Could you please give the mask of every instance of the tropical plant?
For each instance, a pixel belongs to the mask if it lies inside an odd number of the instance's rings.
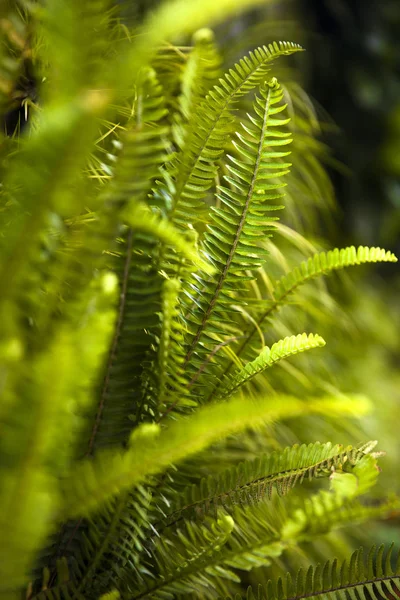
[[[4,14],[3,31],[27,31],[36,77],[41,80],[37,102],[24,133],[3,138],[0,287],[1,338],[0,471],[0,598],[133,598],[218,597],[239,591],[244,572],[271,564],[287,550],[349,524],[387,516],[399,506],[396,497],[369,503],[359,498],[375,484],[378,474],[376,442],[348,445],[314,442],[271,451],[267,442],[261,457],[239,461],[225,449],[225,438],[244,448],[253,430],[268,437],[271,424],[313,414],[346,419],[367,412],[371,405],[365,397],[315,390],[306,395],[289,393],[283,378],[266,392],[268,370],[292,357],[326,345],[318,333],[293,333],[267,346],[263,330],[308,280],[357,264],[396,261],[395,255],[378,248],[352,247],[317,253],[276,281],[267,278],[269,260],[274,262],[270,238],[284,199],[283,187],[291,181],[290,147],[296,152],[286,107],[287,94],[274,75],[274,60],[302,51],[297,44],[284,41],[255,49],[220,77],[221,61],[211,31],[202,29],[195,34],[193,47],[165,46],[167,41],[256,2],[242,0],[198,3],[179,0],[159,8],[133,36],[119,20],[117,6],[107,0],[8,4]],[[8,84],[1,87],[6,107],[18,74],[19,58],[4,43],[2,61]],[[244,118],[240,101],[253,93],[253,110]],[[269,282],[270,298],[259,298],[260,280]],[[309,595],[319,590],[319,573],[307,587]],[[362,587],[364,578],[352,570],[348,580]],[[315,490],[315,480],[329,479],[330,489]],[[335,574],[327,566],[328,589],[336,587]],[[386,579],[395,580],[396,573],[385,567]],[[306,495],[298,484],[311,480]]]

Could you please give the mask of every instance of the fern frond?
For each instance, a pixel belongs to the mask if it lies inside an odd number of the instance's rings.
[[[191,125],[184,151],[176,157],[176,168],[179,172],[174,190],[170,215],[173,223],[184,226],[189,220],[194,225],[204,211],[204,197],[214,181],[217,167],[217,162],[222,155],[227,141],[232,133],[233,118],[229,110],[232,103],[261,83],[266,77],[271,61],[282,55],[293,53],[301,49],[299,45],[280,42],[256,49],[244,58],[220,80],[220,86],[216,86],[208,95],[191,119]]]
[[[182,348],[183,342],[183,326],[178,302],[181,285],[178,279],[164,280],[161,296],[162,296],[160,320],[160,330],[156,334],[157,348],[152,345],[143,363],[142,385],[145,402],[150,406],[155,407],[156,414],[163,410],[169,410],[170,406],[179,407],[197,406],[190,398],[188,392],[188,381],[183,368],[184,357]]]
[[[323,565],[319,564],[315,568],[311,566],[305,571],[301,569],[298,573],[295,580],[288,574],[285,579],[280,578],[277,582],[269,581],[266,587],[259,586],[258,591],[254,592],[249,588],[246,596],[246,600],[294,600],[332,598],[336,600],[345,600],[349,597],[372,600],[387,599],[400,596],[400,553],[392,557],[393,543],[386,552],[383,545],[378,548],[372,546],[366,557],[363,549],[356,550],[349,559],[340,563],[336,560],[327,562]],[[237,600],[242,597],[236,596]]]
[[[336,495],[328,492],[323,492],[314,496],[311,503],[307,498],[301,509],[297,509],[297,513],[302,515],[301,525],[296,529],[290,525],[290,519],[296,504],[295,500],[286,507],[281,500],[270,503],[259,503],[255,505],[235,506],[232,512],[234,527],[221,552],[208,556],[207,566],[203,565],[206,574],[218,573],[219,581],[209,581],[212,590],[217,590],[223,584],[220,580],[238,581],[237,569],[249,571],[257,567],[270,564],[273,559],[279,556],[290,547],[296,547],[300,542],[309,541],[332,530],[378,518],[386,517],[393,508],[393,504],[388,503],[376,506],[365,506],[354,500],[345,502]],[[362,461],[365,455],[361,449],[351,448],[350,453],[353,466],[358,466],[358,458]],[[172,542],[175,538],[176,534],[163,531],[160,536]],[[350,459],[343,464],[350,464]]]
[[[70,556],[70,572],[71,582],[75,588],[75,593],[73,597],[110,587],[113,582],[118,582],[126,570],[134,573],[140,572],[142,558],[140,553],[146,542],[149,523],[149,511],[151,504],[151,492],[141,486],[137,486],[133,492],[125,492],[118,498],[106,504],[101,513],[101,518],[90,521],[83,532],[79,552],[74,548],[67,548],[66,554]],[[97,580],[96,574],[102,572],[101,583]]]
[[[134,430],[131,449],[124,452],[110,449],[99,451],[93,460],[85,459],[78,464],[75,469],[64,482],[65,516],[73,517],[87,514],[94,511],[108,499],[142,481],[149,475],[161,472],[174,463],[182,460],[204,449],[218,439],[261,423],[272,422],[282,417],[289,418],[302,414],[320,413],[347,414],[354,412],[363,413],[368,406],[363,399],[355,397],[310,399],[306,402],[290,396],[276,396],[269,400],[235,399],[201,408],[189,417],[180,418],[161,431],[156,424],[145,424]]]
[[[276,209],[275,201],[283,196],[281,189],[284,185],[280,179],[287,171],[288,164],[282,165],[276,157],[286,156],[288,152],[275,149],[290,143],[290,134],[279,129],[287,120],[274,118],[286,107],[281,104],[283,93],[275,78],[262,88],[254,104],[254,117],[250,117],[251,124],[244,127],[247,137],[238,134],[237,148],[240,159],[231,158],[231,163],[228,168],[230,175],[225,178],[232,187],[220,186],[218,196],[224,208],[213,208],[211,214],[212,220],[205,235],[204,248],[205,254],[216,268],[216,275],[212,278],[196,277],[197,306],[191,309],[189,317],[189,326],[192,334],[188,336],[186,362],[190,361],[192,355],[200,344],[206,351],[208,329],[218,328],[218,322],[224,320],[223,313],[232,303],[232,292],[250,277],[244,271],[257,269],[265,259],[266,252],[257,243],[270,232],[272,219],[268,212]]]
[[[241,357],[255,339],[257,330],[271,314],[283,306],[290,296],[303,284],[317,277],[351,266],[380,262],[397,262],[397,257],[391,252],[380,248],[359,246],[357,250],[354,246],[344,248],[316,254],[305,261],[280,279],[275,285],[272,292],[273,300],[268,303],[268,308],[257,317],[257,323],[249,328],[243,341],[235,351],[237,356]],[[217,394],[222,381],[226,378],[234,366],[231,361],[226,367],[208,398],[208,402]]]
[[[165,139],[169,130],[162,123],[166,111],[163,90],[153,70],[148,69],[142,72],[137,85],[134,115],[117,144],[119,151],[117,155],[112,157],[113,166],[111,179],[101,192],[106,211],[130,227],[120,228],[117,244],[104,248],[113,255],[109,265],[118,276],[120,288],[120,297],[114,337],[105,369],[103,383],[99,392],[99,400],[92,430],[89,435],[88,453],[93,452],[97,445],[121,443],[127,437],[132,426],[131,415],[136,419],[145,407],[140,385],[143,370],[142,362],[154,339],[154,331],[159,325],[158,312],[160,308],[162,279],[153,264],[157,244],[160,237],[176,245],[194,260],[198,256],[167,222],[148,208],[144,202],[154,180],[167,156],[167,143]]]
[[[178,319],[180,314],[178,307],[178,296],[181,286],[179,280],[168,280],[164,283],[163,290],[162,329],[159,343],[157,368],[159,375],[158,401],[161,407],[167,405],[171,402],[171,396],[179,396],[179,404],[194,405],[187,397],[187,381],[184,376],[183,365],[184,358],[182,348],[183,342],[182,325]]]
[[[286,535],[288,530],[284,517],[293,506],[285,507],[281,500],[274,505],[261,503],[256,506],[248,506],[243,509],[238,507],[233,512],[235,527],[233,534],[229,539],[224,554],[224,565],[231,568],[249,571],[260,566],[267,566],[287,550],[295,547],[302,542],[309,542],[332,531],[353,525],[367,522],[372,520],[386,518],[391,512],[391,504],[384,504],[380,506],[364,506],[358,501],[344,503],[340,502],[331,494],[326,493],[319,498],[316,512],[307,514],[303,529],[292,530],[291,537]]]
[[[287,337],[274,344],[270,349],[267,345],[256,359],[246,364],[245,367],[234,374],[230,377],[225,377],[218,395],[219,399],[225,398],[231,395],[257,375],[281,360],[302,352],[324,346],[325,342],[322,337],[317,334],[309,334],[303,333],[296,336]]]
[[[360,246],[357,249],[353,246],[344,248],[318,253],[302,263],[292,271],[280,279],[274,287],[273,295],[274,297],[274,304],[281,305],[283,301],[301,285],[318,276],[328,274],[334,271],[348,267],[369,263],[386,262],[397,262],[396,256],[391,252],[380,248]]]
[[[289,447],[283,451],[265,455],[253,461],[242,462],[236,467],[231,468],[218,475],[210,476],[199,483],[186,488],[175,498],[170,499],[171,507],[166,512],[167,523],[174,522],[182,517],[188,518],[192,515],[198,517],[222,506],[226,508],[239,504],[254,504],[262,500],[266,495],[271,498],[272,490],[274,486],[280,496],[285,495],[296,485],[300,484],[306,479],[331,476],[337,467],[341,469],[348,460],[353,466],[366,454],[360,449],[317,442],[313,444]]]
[[[174,227],[169,220],[161,217],[150,210],[150,208],[143,204],[131,203],[122,214],[122,218],[126,224],[130,226],[133,231],[137,231],[153,237],[165,244],[171,247],[198,269],[204,270],[210,274],[214,272],[214,268],[202,258],[190,238]]]
[[[44,568],[41,580],[41,590],[34,593],[30,589],[30,600],[71,600],[71,598],[78,600],[84,600],[84,596],[78,592],[72,580],[68,562],[65,557],[57,558],[53,574],[50,571],[48,567]]]
[[[206,592],[214,587],[212,580],[221,573],[216,570],[212,571],[210,565],[220,562],[223,555],[224,547],[232,533],[234,525],[232,517],[222,514],[219,519],[199,524],[187,522],[178,531],[168,538],[162,538],[156,541],[155,548],[151,550],[150,566],[141,583],[128,578],[126,584],[132,598],[152,598],[160,600],[167,597],[173,597],[191,594],[193,590]],[[159,577],[155,581],[151,574],[156,570]],[[122,579],[122,590],[124,591],[124,580]]]
[[[183,148],[185,144],[188,126],[190,128],[190,118],[194,114],[208,92],[215,85],[220,74],[221,62],[221,58],[216,47],[214,40],[214,33],[208,29],[201,29],[194,34],[193,39],[194,45],[187,59],[186,64],[181,79],[182,83],[181,88],[181,94],[179,98],[179,105],[181,114],[177,118],[177,122],[174,128],[174,136],[179,147]]]

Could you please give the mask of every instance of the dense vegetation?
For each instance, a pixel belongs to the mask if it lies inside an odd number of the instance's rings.
[[[307,96],[276,66],[283,61],[301,60],[302,46],[289,40],[256,47],[224,72],[222,58],[209,25],[258,2],[246,0],[195,3],[179,0],[161,6],[140,24],[124,20],[118,2],[59,0],[45,3],[9,2],[2,7],[1,102],[5,127],[2,145],[0,308],[2,318],[0,431],[0,598],[242,598],[311,598],[318,597],[391,598],[400,594],[400,570],[388,553],[372,548],[365,563],[360,549],[345,563],[351,542],[338,532],[357,524],[392,518],[400,506],[395,490],[376,488],[382,454],[375,441],[361,440],[361,419],[375,408],[367,397],[340,389],[325,342],[351,334],[348,319],[321,278],[349,267],[397,261],[391,251],[365,246],[326,250],[316,241],[322,198],[331,198],[332,190],[321,161],[323,154]],[[305,561],[325,561],[293,579],[282,577],[300,548]],[[339,564],[321,550],[320,539],[329,539],[340,558]],[[35,81],[35,94],[25,91]],[[315,331],[320,322],[325,337]]]

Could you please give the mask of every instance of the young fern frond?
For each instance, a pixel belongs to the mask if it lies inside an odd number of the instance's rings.
[[[281,360],[302,352],[324,346],[325,342],[322,337],[317,334],[309,334],[303,333],[296,336],[287,337],[273,344],[271,348],[265,346],[258,357],[245,365],[245,366],[230,377],[226,376],[222,383],[217,399],[223,399],[228,397],[256,376],[272,366]]]
[[[280,496],[286,495],[295,485],[300,484],[306,479],[310,480],[317,477],[329,477],[336,468],[341,467],[348,461],[353,466],[366,455],[363,450],[349,446],[333,445],[331,443],[321,444],[317,442],[313,444],[289,447],[280,452],[265,455],[252,461],[243,462],[217,475],[202,479],[199,484],[194,484],[189,486],[170,500],[171,506],[169,510],[165,510],[167,523],[174,522],[183,518],[199,517],[212,511],[216,511],[220,507],[228,508],[237,505],[247,505],[259,503],[266,495],[270,499],[274,486]]]
[[[265,587],[259,586],[256,592],[249,588],[245,600],[321,600],[327,598],[331,598],[335,600],[346,600],[350,598],[356,598],[362,600],[376,600],[396,598],[400,596],[400,553],[394,556],[392,554],[394,545],[392,544],[385,553],[385,549],[383,545],[378,548],[372,546],[366,557],[363,548],[354,551],[349,560],[340,562],[336,559],[332,561],[328,561],[323,565],[319,564],[315,567],[310,566],[307,571],[301,569],[294,580],[289,574],[284,578],[280,578],[275,582],[269,581]],[[243,596],[236,595],[234,600],[242,600]]]
[[[282,103],[283,93],[277,81],[273,79],[260,89],[260,97],[256,97],[254,105],[254,116],[250,116],[251,125],[243,125],[246,136],[239,134],[236,146],[239,158],[230,158],[229,175],[225,177],[228,186],[220,185],[217,195],[223,208],[213,208],[211,214],[211,222],[204,237],[204,252],[215,267],[217,273],[211,278],[196,276],[197,306],[191,309],[188,319],[191,333],[188,337],[188,347],[185,361],[189,364],[193,354],[200,345],[202,355],[208,346],[205,340],[220,321],[224,321],[224,312],[232,302],[232,292],[244,281],[248,280],[247,270],[255,271],[265,260],[266,251],[257,244],[265,236],[270,234],[272,218],[269,213],[277,209],[276,201],[283,197],[282,189],[284,185],[280,178],[287,172],[288,164],[282,165],[278,159],[290,153],[279,148],[290,143],[290,133],[280,129],[288,120],[274,117],[286,108]]]

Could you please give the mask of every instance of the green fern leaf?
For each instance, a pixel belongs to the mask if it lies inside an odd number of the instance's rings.
[[[186,258],[195,268],[204,270],[210,274],[214,272],[214,268],[201,257],[194,244],[188,236],[179,231],[172,225],[170,221],[158,215],[144,204],[130,203],[122,213],[122,220],[131,227],[132,231],[139,232],[152,237],[167,245],[172,247],[178,252],[180,256]]]
[[[136,598],[148,598],[161,599],[192,594],[193,590],[206,592],[214,587],[213,580],[224,572],[216,570],[211,570],[210,566],[221,562],[225,546],[231,535],[234,527],[234,522],[231,516],[222,515],[215,522],[211,521],[200,524],[185,522],[179,530],[169,537],[159,539],[155,541],[155,546],[150,550],[151,556],[149,562],[153,567],[141,583],[138,578],[127,575],[126,580],[122,579],[122,592],[125,589],[134,591],[129,597]],[[158,570],[159,576],[156,581],[151,574],[151,570]],[[240,580],[236,576],[236,581]]]
[[[346,267],[379,262],[397,262],[397,257],[391,252],[380,248],[359,246],[357,250],[354,246],[344,248],[316,254],[305,261],[280,279],[275,285],[272,292],[274,299],[268,304],[268,308],[258,316],[256,325],[250,327],[246,333],[245,338],[236,351],[236,355],[240,357],[244,354],[255,338],[257,330],[272,313],[284,305],[292,294],[303,284],[322,275],[328,274]],[[234,367],[233,363],[229,363],[219,380],[213,387],[213,391],[209,394],[208,402],[218,393],[221,383]]]
[[[221,59],[214,41],[214,35],[212,31],[208,29],[201,29],[194,34],[193,39],[194,45],[188,57],[181,79],[182,83],[181,87],[182,91],[179,98],[180,114],[177,118],[177,122],[174,128],[174,136],[177,142],[179,148],[184,148],[187,135],[187,131],[190,126],[190,117],[195,114],[198,107],[202,102],[209,91],[216,83],[220,75]]]
[[[232,133],[233,118],[229,110],[230,106],[242,96],[259,85],[265,80],[271,61],[280,56],[289,54],[301,50],[300,46],[283,41],[258,48],[243,59],[220,80],[220,85],[215,87],[208,95],[206,99],[191,117],[191,126],[183,153],[177,156],[174,171],[178,173],[172,195],[170,216],[174,223],[185,227],[189,219],[193,225],[204,212],[203,199],[214,181],[217,167],[217,162],[222,155],[227,141]]]
[[[398,597],[400,593],[400,556],[392,557],[393,543],[385,555],[384,546],[377,548],[373,545],[366,557],[362,548],[354,552],[348,561],[340,563],[336,560],[315,567],[310,567],[307,572],[300,570],[294,581],[288,573],[286,579],[280,579],[276,582],[269,581],[266,587],[259,586],[256,593],[249,589],[246,596],[247,600],[294,600],[332,598],[336,600],[345,600],[350,597],[371,600]]]
[[[283,396],[276,396],[269,400],[235,399],[201,408],[189,417],[179,418],[167,428],[162,430],[155,424],[145,424],[134,430],[130,449],[124,452],[113,449],[100,450],[93,459],[83,459],[65,481],[63,490],[65,502],[64,516],[73,517],[84,515],[94,511],[106,501],[124,490],[131,488],[149,476],[163,471],[172,464],[182,460],[204,449],[214,442],[228,435],[265,422],[271,422],[283,417],[288,418],[302,414],[310,414],[314,412],[325,414],[329,412],[338,415],[364,412],[367,407],[363,399],[346,397],[310,399],[306,402],[293,397]]]
[[[275,201],[283,196],[281,189],[284,185],[280,179],[287,171],[288,164],[282,164],[277,159],[289,153],[279,149],[290,142],[290,134],[279,130],[288,120],[274,118],[286,108],[282,103],[283,93],[275,78],[262,88],[254,104],[254,113],[249,126],[245,126],[246,137],[238,134],[237,148],[240,160],[232,158],[229,167],[230,175],[225,178],[232,187],[220,186],[218,196],[224,208],[212,208],[212,220],[205,235],[204,252],[215,267],[216,273],[213,278],[197,277],[194,289],[198,296],[197,304],[194,308],[190,306],[189,325],[192,332],[188,338],[187,363],[200,344],[204,355],[207,346],[206,338],[210,330],[224,320],[223,313],[232,303],[232,294],[248,276],[244,271],[257,269],[265,259],[265,251],[256,244],[270,231],[272,219],[268,212],[276,209]],[[189,294],[190,301],[193,294]]]
[[[195,402],[188,397],[188,382],[183,369],[183,326],[181,321],[178,300],[181,285],[178,278],[164,281],[162,293],[161,324],[157,353],[151,349],[146,360],[146,365],[143,376],[143,384],[145,388],[145,394],[152,397],[148,401],[160,410],[167,410],[171,403],[178,407],[183,406],[195,406]]]
[[[240,370],[231,377],[226,377],[222,384],[222,386],[218,395],[218,399],[226,398],[235,392],[257,375],[281,360],[296,354],[312,349],[325,346],[325,342],[322,337],[316,334],[303,334],[287,337],[277,342],[270,348],[266,346],[256,359],[246,364],[244,368]]]
[[[386,262],[397,262],[397,257],[391,252],[380,248],[360,246],[357,250],[353,245],[342,249],[336,249],[326,252],[319,253],[311,257],[279,280],[275,286],[273,291],[274,301],[277,307],[283,303],[289,295],[295,291],[299,286],[316,277],[327,274],[346,267],[369,263]]]
[[[217,476],[210,476],[196,485],[191,485],[178,494],[176,498],[170,498],[170,509],[166,511],[166,523],[174,522],[182,518],[188,518],[192,515],[198,517],[222,506],[226,508],[236,505],[254,504],[262,500],[266,495],[271,498],[272,490],[274,486],[279,495],[285,495],[296,485],[301,483],[306,479],[331,476],[335,469],[348,461],[353,465],[357,464],[365,455],[362,449],[329,444],[322,444],[318,442],[313,444],[290,447],[281,452],[275,452],[264,456],[253,461],[247,461],[225,471]]]
[[[315,512],[309,512],[303,524],[303,529],[292,531],[292,537],[285,536],[285,516],[290,511],[295,510],[295,503],[284,506],[282,501],[274,503],[260,503],[256,506],[248,506],[244,508],[236,507],[232,514],[235,522],[235,529],[225,548],[223,564],[230,568],[249,571],[260,566],[268,566],[274,558],[278,557],[288,549],[297,547],[299,543],[312,541],[332,531],[353,525],[368,522],[372,520],[386,518],[391,512],[394,505],[387,503],[377,506],[365,506],[358,501],[340,502],[331,494],[326,493],[320,496]]]
[[[290,295],[296,291],[298,287],[313,279],[347,267],[360,265],[368,263],[387,262],[397,262],[397,257],[391,252],[380,248],[360,246],[356,249],[353,245],[345,248],[333,250],[316,254],[300,264],[300,265],[281,278],[275,285],[273,291],[273,295],[274,299],[268,308],[261,316],[258,320],[258,326],[275,310],[281,307],[287,300]]]

